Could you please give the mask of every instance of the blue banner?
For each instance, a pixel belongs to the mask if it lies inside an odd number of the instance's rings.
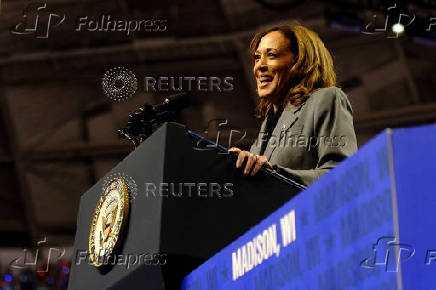
[[[419,144],[427,144],[427,151],[435,150],[436,138],[422,137],[431,133],[436,136],[436,126],[431,126],[400,131],[397,138],[396,131],[386,130],[364,146],[354,155],[346,160],[235,241],[215,255],[185,278],[182,289],[263,289],[402,289],[402,283],[410,283],[409,289],[431,289],[413,287],[414,283],[405,270],[413,264],[407,264],[419,249],[421,256],[429,256],[430,264],[436,260],[436,243],[434,243],[434,253],[422,248],[413,233],[426,213],[417,208],[410,208],[417,203],[416,196],[411,193],[417,181],[407,177],[407,172],[414,170],[413,176],[423,171],[436,177],[435,169],[436,157],[434,153],[428,155]],[[436,206],[436,198],[424,196],[421,208]],[[400,161],[401,156],[413,156],[410,151],[417,151],[414,162]],[[426,182],[421,181],[421,192],[428,192],[431,178]],[[418,159],[427,156],[426,166],[433,166],[433,171],[425,166],[424,171]],[[407,217],[412,210],[416,217],[407,223]],[[434,221],[427,219],[426,226],[436,226]],[[425,257],[413,263],[425,265]],[[407,233],[403,233],[401,225],[404,219]],[[433,233],[430,238],[427,231],[426,239],[433,241]],[[406,145],[391,145],[397,141]],[[399,175],[401,182],[395,182]]]

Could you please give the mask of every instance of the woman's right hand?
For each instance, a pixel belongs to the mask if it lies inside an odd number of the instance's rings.
[[[244,174],[250,174],[250,170],[251,172],[251,176],[255,175],[260,169],[263,165],[265,165],[271,168],[272,168],[272,166],[264,155],[259,156],[259,155],[252,154],[252,153],[248,151],[242,150],[241,149],[236,147],[229,148],[229,152],[237,153],[238,154],[238,158],[236,164],[236,168],[240,168],[244,162],[244,161],[247,157],[247,160],[246,165],[244,170]]]

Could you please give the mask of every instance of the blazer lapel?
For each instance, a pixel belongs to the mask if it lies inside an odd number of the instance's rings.
[[[257,138],[254,145],[257,145],[251,147],[250,152],[254,154],[260,154],[260,152],[262,144],[262,139],[265,139],[266,129],[267,118],[265,118],[262,122],[260,130]]]
[[[272,154],[277,147],[284,146],[285,142],[281,140],[287,137],[287,133],[286,132],[294,125],[298,118],[299,113],[304,104],[296,106],[289,104],[285,107],[281,116],[278,121],[276,126],[273,131],[272,136],[269,141],[265,150],[264,154],[269,161],[272,155]]]

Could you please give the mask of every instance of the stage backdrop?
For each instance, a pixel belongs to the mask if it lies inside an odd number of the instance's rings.
[[[340,165],[222,250],[186,277],[182,289],[322,289],[432,289],[436,267],[436,192],[434,184],[436,177],[436,125],[415,128],[385,130]]]

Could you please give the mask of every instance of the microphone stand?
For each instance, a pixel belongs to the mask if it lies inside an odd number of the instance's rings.
[[[129,115],[127,123],[125,127],[119,129],[117,132],[120,138],[130,140],[128,141],[132,142],[135,148],[139,146],[145,139],[152,135],[153,131],[153,125],[158,125],[175,119],[176,113],[175,111],[165,111],[157,113],[154,110],[153,106],[149,105],[145,105],[140,107],[137,111]],[[146,118],[140,116],[145,115],[143,113],[147,111]]]

